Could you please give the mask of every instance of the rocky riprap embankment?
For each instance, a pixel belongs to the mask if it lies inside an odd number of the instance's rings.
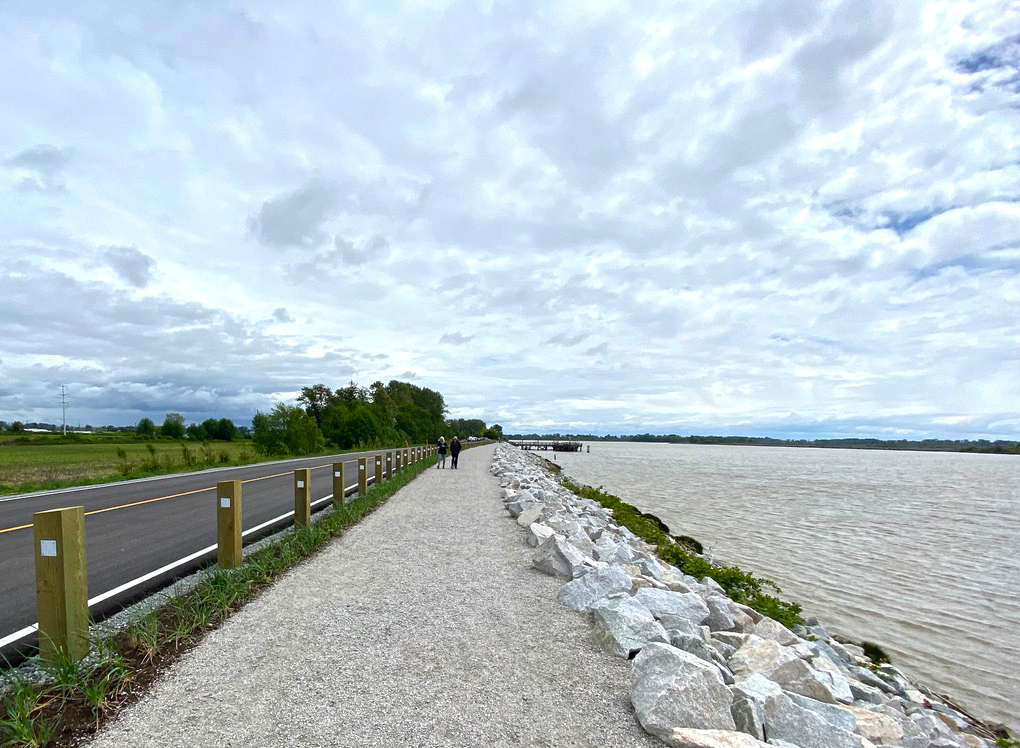
[[[879,745],[907,748],[991,748],[995,743],[976,734],[980,729],[955,708],[922,694],[899,670],[889,664],[874,668],[860,646],[836,642],[822,626],[798,626],[796,632],[727,597],[720,586],[709,577],[699,580],[658,559],[654,548],[615,521],[611,510],[566,490],[543,466],[540,458],[500,444],[495,451],[491,472],[500,478],[506,508],[526,532],[527,543],[535,548],[532,564],[542,572],[568,579],[558,594],[561,604],[592,616],[598,641],[611,654],[631,659],[631,700],[640,725],[670,745],[685,748],[750,748],[767,745],[806,748],[862,748]]]

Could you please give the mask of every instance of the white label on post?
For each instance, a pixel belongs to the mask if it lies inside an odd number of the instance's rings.
[[[363,470],[365,469],[365,465],[359,465],[359,470]]]
[[[342,474],[338,471],[334,471],[334,477],[339,478],[341,475]]]
[[[302,480],[298,480],[297,483],[297,488],[304,488],[304,481]]]
[[[230,508],[231,504],[231,501],[229,497],[220,497],[220,508]]]
[[[57,557],[57,540],[40,540],[40,554],[44,557]]]

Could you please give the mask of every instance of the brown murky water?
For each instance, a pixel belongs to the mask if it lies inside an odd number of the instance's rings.
[[[1020,457],[1001,455],[593,442],[590,453],[556,453],[555,458],[575,480],[604,488],[667,522],[675,533],[697,537],[717,558],[776,580],[787,598],[798,602],[832,631],[880,643],[907,674],[940,692],[951,694],[980,718],[1007,723],[1015,735],[1020,732],[1020,509]]]

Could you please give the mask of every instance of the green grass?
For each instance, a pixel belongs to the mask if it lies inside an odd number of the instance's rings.
[[[0,446],[0,494],[6,494],[103,482],[213,466],[246,464],[261,460],[249,441],[195,443],[166,440],[153,442],[98,440],[75,443],[43,443],[19,444],[8,438]]]
[[[207,632],[221,625],[230,615],[293,566],[309,557],[362,519],[436,461],[432,457],[403,469],[393,478],[348,501],[313,522],[309,527],[290,531],[282,539],[250,555],[238,569],[210,571],[189,593],[171,599],[132,624],[129,628],[113,637],[94,641],[91,656],[79,664],[60,656],[49,662],[35,661],[47,675],[45,683],[30,682],[13,669],[0,673],[0,748],[20,748],[72,743],[89,734],[126,705],[137,699],[148,683]]]
[[[106,434],[82,435],[74,434],[66,437],[41,435],[23,436],[0,435],[0,495],[79,486],[215,467],[237,466],[286,458],[260,454],[249,440],[199,442],[164,440],[143,441],[126,434]],[[293,458],[343,454],[360,450],[338,450],[331,448],[314,454],[289,456]],[[396,449],[401,447],[372,446],[371,449]]]
[[[773,581],[757,577],[734,566],[715,566],[700,556],[700,543],[684,536],[673,536],[664,531],[662,524],[621,499],[604,491],[563,479],[563,485],[579,496],[593,500],[612,510],[616,523],[626,527],[647,542],[657,546],[657,553],[661,559],[675,566],[685,573],[698,579],[711,578],[719,584],[730,598],[782,623],[788,627],[803,623],[800,604],[782,601],[777,594],[782,591]]]

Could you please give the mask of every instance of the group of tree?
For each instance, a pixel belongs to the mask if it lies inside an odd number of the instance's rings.
[[[238,435],[238,429],[230,419],[225,418],[217,419],[210,418],[200,423],[191,423],[185,427],[185,420],[181,414],[176,412],[171,412],[166,414],[163,424],[157,427],[151,418],[143,417],[135,427],[135,433],[140,437],[149,439],[158,436],[171,439],[187,439],[195,441],[219,440],[226,441],[231,441]]]
[[[447,423],[449,430],[455,435],[462,439],[475,437],[480,438],[490,438],[498,441],[502,435],[502,428],[499,424],[495,424],[491,427],[487,427],[485,422],[480,419],[449,419]]]
[[[258,448],[268,454],[307,454],[329,446],[340,450],[431,443],[442,435],[448,440],[455,434],[464,438],[494,433],[480,419],[445,420],[446,407],[442,393],[410,383],[392,380],[387,385],[378,380],[366,389],[353,381],[334,390],[322,383],[301,388],[297,406],[278,402],[268,413],[258,412],[253,420],[253,441]]]

